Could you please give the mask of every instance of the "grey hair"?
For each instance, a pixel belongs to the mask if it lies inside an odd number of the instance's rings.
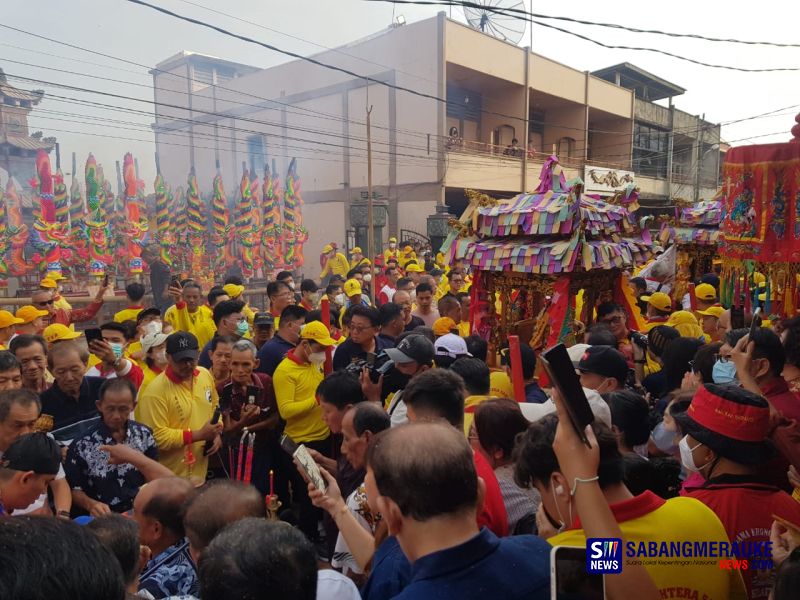
[[[246,351],[252,353],[253,358],[256,358],[258,351],[256,347],[253,342],[247,339],[239,339],[232,347],[232,351],[244,352]]]

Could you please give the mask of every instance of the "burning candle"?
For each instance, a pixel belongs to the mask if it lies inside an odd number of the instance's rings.
[[[269,475],[269,493],[270,497],[275,495],[274,494],[274,471],[270,468]]]

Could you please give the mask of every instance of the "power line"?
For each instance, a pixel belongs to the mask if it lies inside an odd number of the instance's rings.
[[[612,23],[597,22],[568,17],[545,14],[535,13],[522,9],[507,8],[509,12],[519,13],[529,17],[544,19],[557,20],[587,25],[618,29],[638,33],[645,33],[680,38],[689,38],[712,42],[730,43],[750,45],[760,45],[787,48],[800,48],[800,44],[763,41],[742,40],[731,38],[719,38],[697,34],[669,32],[653,29],[644,29]],[[398,4],[429,5],[464,6],[487,9],[488,7],[470,2],[441,0],[436,1],[410,0],[366,0],[370,2],[390,2]],[[185,2],[188,0],[179,0]]]
[[[484,10],[492,13],[515,18],[564,33],[592,43],[607,49],[615,49],[650,52],[664,55],[704,67],[750,73],[779,72],[793,72],[800,71],[800,67],[795,68],[791,67],[762,68],[756,69],[709,63],[656,48],[608,44],[587,36],[547,23],[534,19],[531,14],[521,9],[503,8],[477,4],[472,2],[449,0],[399,0],[404,3],[411,4],[442,6],[449,6],[453,5]],[[130,2],[145,4],[140,0],[127,0]],[[386,0],[367,0],[371,1],[388,1]]]

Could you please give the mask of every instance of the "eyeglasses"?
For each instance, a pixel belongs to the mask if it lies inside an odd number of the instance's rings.
[[[373,328],[373,326],[350,325],[350,331],[353,331],[359,333]]]

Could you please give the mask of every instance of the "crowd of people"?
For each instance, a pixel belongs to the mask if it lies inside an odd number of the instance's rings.
[[[267,306],[250,306],[245,282],[235,274],[206,291],[195,280],[172,277],[153,250],[143,253],[151,272],[150,290],[137,281],[125,287],[129,306],[95,328],[78,331],[74,325],[94,320],[102,309],[105,289],[83,310],[69,306],[56,279],[44,279],[29,304],[0,318],[0,598],[350,598],[550,598],[552,546],[585,546],[588,537],[619,537],[628,542],[771,542],[774,568],[725,571],[715,563],[657,560],[624,566],[621,576],[607,576],[607,597],[775,598],[791,598],[800,572],[800,456],[795,423],[800,417],[800,318],[772,322],[721,307],[716,276],[703,276],[686,307],[636,277],[629,281],[645,326],[635,327],[628,307],[608,302],[599,305],[589,329],[578,323],[576,338],[567,350],[594,416],[588,449],[569,426],[562,400],[542,373],[535,349],[522,342],[518,359],[506,347],[495,348],[470,330],[470,270],[391,239],[384,253],[371,261],[356,246],[348,257],[330,243],[320,280],[302,279],[285,270],[266,286]],[[325,483],[323,490],[294,462],[292,450],[304,445]]]

